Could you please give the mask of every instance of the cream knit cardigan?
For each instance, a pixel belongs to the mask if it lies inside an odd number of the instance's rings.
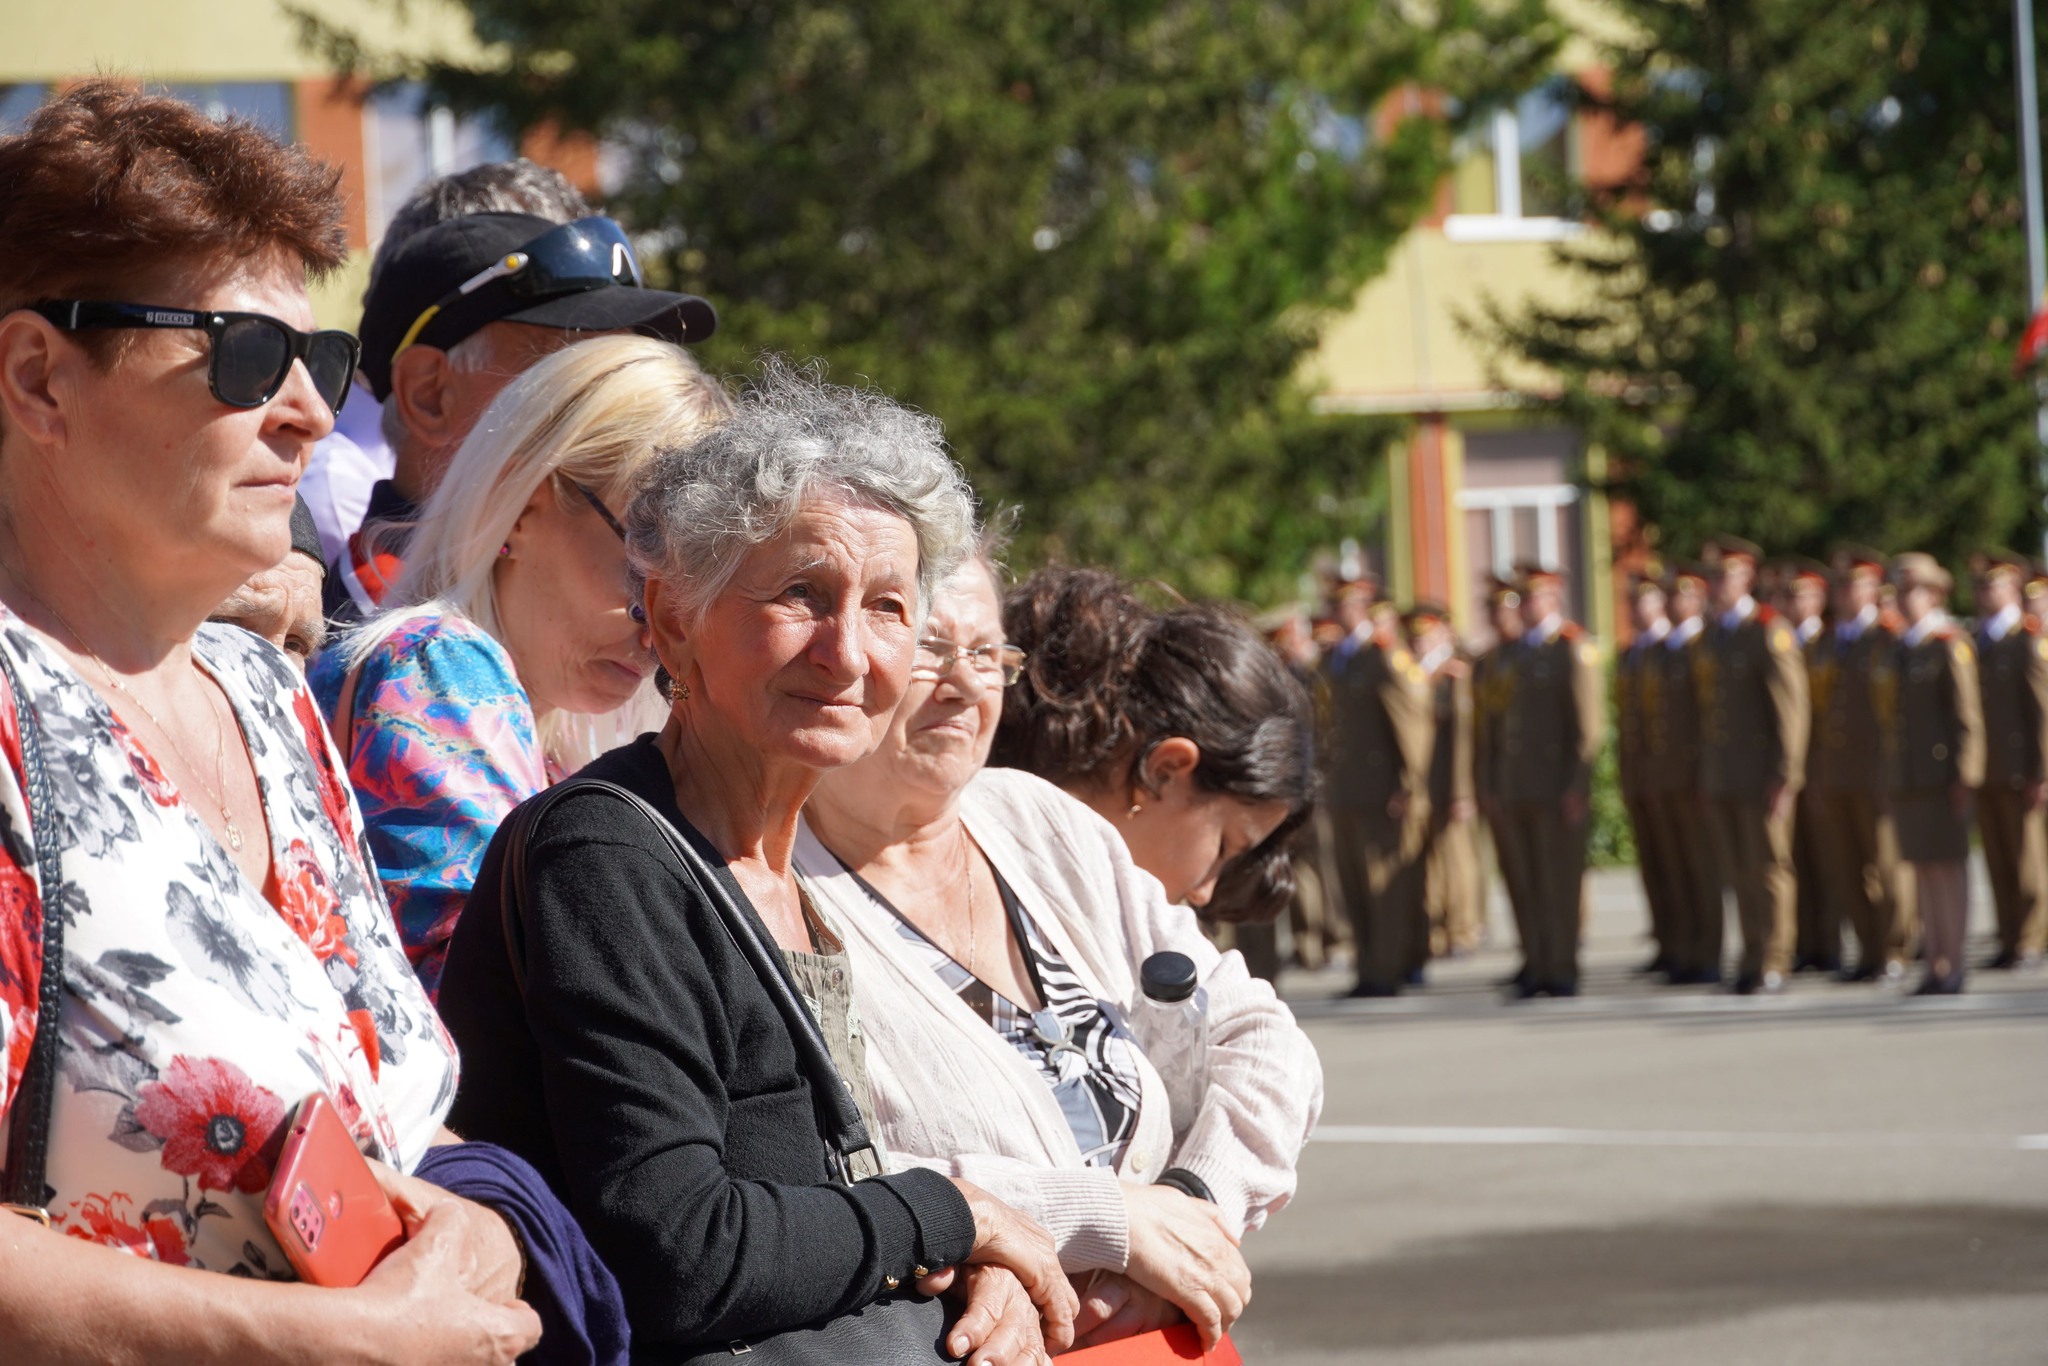
[[[1219,953],[1202,934],[1189,908],[1168,903],[1159,882],[1135,866],[1118,832],[1095,812],[1047,782],[1017,770],[987,768],[962,794],[961,813],[971,836],[1088,988],[1115,1012],[1127,1010],[1137,991],[1137,968],[1153,952],[1172,948],[1193,958],[1208,996],[1208,1090],[1194,1123],[1176,1146],[1160,1075],[1144,1062],[1139,1118],[1118,1172],[1087,1167],[1043,1076],[904,948],[893,918],[803,826],[798,835],[795,871],[846,942],[875,1111],[892,1170],[921,1166],[970,1180],[1035,1218],[1053,1235],[1066,1270],[1125,1269],[1129,1230],[1119,1180],[1149,1184],[1167,1167],[1183,1167],[1203,1179],[1232,1227],[1256,1229],[1295,1192],[1295,1164],[1321,1110],[1323,1074],[1313,1047],[1268,984],[1250,976],[1238,952]]]

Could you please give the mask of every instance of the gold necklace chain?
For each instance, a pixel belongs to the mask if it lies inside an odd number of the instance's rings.
[[[240,852],[246,841],[225,797],[225,729],[209,691],[208,696],[209,711],[216,723],[215,748],[216,788],[208,792],[201,770],[184,750],[176,735],[111,669],[60,612],[10,572],[12,578],[77,641],[78,647],[96,666],[108,684],[136,706],[170,744],[209,800],[217,807],[223,822],[223,832],[230,850]]]
[[[971,848],[963,820],[960,825],[960,836],[962,864],[967,887],[967,899],[969,922],[969,937],[968,958],[965,966],[970,975],[974,975],[976,959],[978,955],[978,921],[974,891],[974,880]]]

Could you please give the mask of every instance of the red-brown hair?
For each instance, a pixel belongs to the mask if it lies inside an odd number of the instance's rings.
[[[348,257],[338,170],[243,119],[214,120],[182,102],[106,79],[74,87],[36,111],[23,132],[0,142],[0,313],[56,297],[119,300],[173,270],[215,260],[230,262],[277,249],[300,259],[313,279],[338,268]],[[185,300],[131,300],[182,305]]]

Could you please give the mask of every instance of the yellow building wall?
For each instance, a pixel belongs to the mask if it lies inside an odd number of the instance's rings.
[[[1351,310],[1326,327],[1321,346],[1306,372],[1322,409],[1333,412],[1451,412],[1504,407],[1507,387],[1540,386],[1543,376],[1529,367],[1502,363],[1473,327],[1483,327],[1489,302],[1514,312],[1533,300],[1549,304],[1569,304],[1584,286],[1555,262],[1555,241],[1452,242],[1439,228],[1419,228],[1408,235],[1393,254],[1387,271],[1361,289]]]
[[[332,75],[332,68],[301,44],[299,28],[275,0],[0,0],[0,84],[62,84],[101,74],[146,83],[306,82]],[[410,0],[402,6],[387,0],[319,0],[318,12],[329,21],[360,36],[369,46],[480,63],[489,55],[475,40],[466,12],[446,0]],[[369,268],[369,253],[358,250],[344,268],[312,288],[313,309],[320,325],[354,329]]]
[[[298,29],[278,0],[8,0],[0,6],[0,82],[55,82],[102,74],[149,81],[289,81],[328,75],[331,68],[300,45]],[[312,8],[328,21],[361,35],[374,47],[475,60],[483,55],[463,10],[445,0],[411,0],[401,7],[386,0],[319,0]]]

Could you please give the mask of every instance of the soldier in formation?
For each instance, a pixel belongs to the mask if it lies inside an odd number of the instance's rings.
[[[1434,743],[1434,703],[1430,683],[1400,635],[1398,610],[1378,600],[1377,582],[1362,577],[1338,587],[1335,616],[1346,634],[1327,652],[1320,666],[1327,729],[1325,802],[1328,807],[1331,861],[1353,926],[1357,979],[1351,994],[1364,997],[1395,996],[1413,978],[1419,961],[1417,945],[1427,942],[1423,853],[1429,824],[1429,775]]]
[[[1675,890],[1673,862],[1656,819],[1651,797],[1651,725],[1660,701],[1664,643],[1670,632],[1667,588],[1656,568],[1649,567],[1632,576],[1630,593],[1635,633],[1630,645],[1616,656],[1614,663],[1617,774],[1620,793],[1630,823],[1655,946],[1653,957],[1639,969],[1642,974],[1667,974],[1673,966],[1673,903]]]
[[[1987,556],[1977,570],[1977,665],[1986,748],[1984,782],[1978,797],[1977,817],[1996,913],[1998,948],[1986,967],[2007,970],[2037,961],[2048,938],[2048,823],[2044,823],[2044,779],[2048,779],[2048,642],[2038,618],[2024,612],[2026,586],[2037,579],[2033,567],[2016,555]]]
[[[1944,609],[1954,587],[1949,573],[1931,556],[1915,553],[1898,556],[1894,571],[1905,630],[1895,654],[1889,686],[1895,710],[1889,747],[1891,803],[1897,824],[1902,858],[1911,864],[1916,886],[1926,972],[1915,994],[1954,994],[1962,989],[1965,971],[1963,956],[1967,911],[1967,864],[1974,799],[1985,777],[1985,735],[1974,648]]]
[[[1592,770],[1606,731],[1598,649],[1580,627],[1563,616],[1563,580],[1553,569],[1525,569],[1518,584],[1523,635],[1508,657],[1510,685],[1498,725],[1499,751],[1494,757],[1499,827],[1511,832],[1504,846],[1528,904],[1522,914],[1526,975],[1514,985],[1516,997],[1577,995],[1579,972],[1578,957]]]
[[[1738,994],[1780,991],[1791,959],[1795,926],[1796,891],[1791,844],[1792,807],[1803,779],[1809,717],[1805,666],[1792,625],[1752,595],[1760,559],[1758,547],[1737,538],[1723,536],[1708,546],[1713,578],[1713,606],[1694,661],[1703,722],[1699,787],[1722,881],[1733,892],[1742,939],[1740,963],[1732,989]]]
[[[1472,662],[1459,644],[1447,609],[1440,604],[1419,601],[1406,616],[1410,648],[1432,690],[1434,737],[1428,781],[1429,809],[1424,860],[1429,933],[1426,946],[1429,958],[1459,956],[1477,947],[1484,933],[1482,882],[1474,830],[1476,810],[1473,767],[1474,719]],[[1422,971],[1422,959],[1411,955],[1411,977]]]
[[[1618,782],[1636,845],[1656,952],[1642,968],[1680,986],[1724,982],[1724,896],[1733,894],[1741,942],[1730,989],[1741,994],[1778,992],[1794,970],[1824,971],[1845,982],[1900,979],[1918,952],[1925,994],[1961,990],[1971,827],[1979,829],[1997,914],[1998,947],[1983,967],[2010,970],[2039,962],[2048,937],[2048,573],[2016,555],[1981,556],[1974,566],[1977,620],[1970,629],[1947,616],[1951,579],[1932,557],[1842,545],[1829,562],[1783,561],[1763,602],[1756,545],[1718,536],[1695,564],[1645,568],[1629,582],[1633,637],[1612,663]],[[1591,775],[1604,730],[1600,651],[1565,613],[1557,573],[1532,568],[1490,583],[1486,601],[1496,642],[1474,659],[1462,653],[1445,609],[1425,602],[1407,613],[1405,638],[1371,580],[1344,584],[1335,598],[1339,632],[1317,668],[1329,715],[1326,856],[1355,931],[1359,995],[1390,995],[1420,982],[1426,958],[1471,947],[1484,930],[1481,832],[1490,837],[1524,960],[1504,985],[1518,998],[1575,995]]]

